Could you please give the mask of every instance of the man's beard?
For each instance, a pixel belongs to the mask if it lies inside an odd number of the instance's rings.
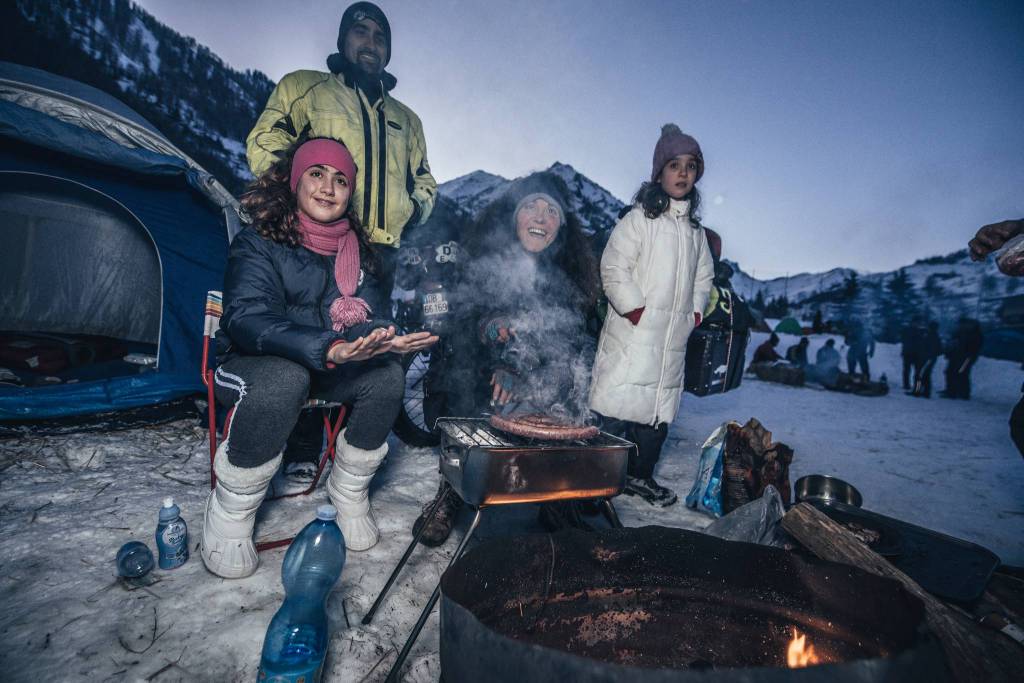
[[[382,94],[382,84],[383,68],[378,68],[372,71],[368,70],[363,64],[358,61],[354,64],[346,60],[348,67],[348,72],[355,81],[359,88],[368,94],[378,97]]]

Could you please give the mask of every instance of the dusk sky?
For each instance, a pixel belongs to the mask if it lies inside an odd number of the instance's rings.
[[[923,257],[961,249],[981,224],[1024,216],[1024,2],[787,2],[633,2],[597,0],[495,2],[380,0],[392,26],[393,46],[389,69],[399,80],[392,94],[415,110],[423,121],[432,169],[441,183],[479,168],[512,179],[562,160],[626,201],[650,173],[652,152],[662,124],[672,121],[697,138],[705,154],[706,172],[699,185],[705,197],[704,222],[724,235],[725,254],[759,279],[844,266],[870,271],[890,270]],[[275,81],[296,68],[324,70],[346,2],[135,0],[164,23],[206,45],[236,69],[259,69]]]

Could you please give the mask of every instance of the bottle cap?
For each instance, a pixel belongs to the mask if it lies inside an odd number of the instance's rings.
[[[337,514],[334,506],[327,504],[322,504],[317,507],[316,515],[318,520],[334,520]]]
[[[173,497],[168,496],[170,497],[165,497],[163,500],[163,507],[165,508],[169,508],[174,506],[174,502]]]

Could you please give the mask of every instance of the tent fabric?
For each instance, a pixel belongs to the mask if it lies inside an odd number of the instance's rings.
[[[74,99],[132,122],[160,135],[159,131],[142,116],[116,98],[89,85],[39,69],[9,62],[0,62],[0,94],[6,90],[23,90],[29,86],[39,92],[48,92],[54,95]],[[68,113],[73,116],[73,112]]]
[[[6,105],[0,112],[0,123],[10,130],[10,136],[59,151],[73,149],[78,156],[125,168],[148,161],[154,170],[177,175],[182,167],[190,184],[222,208],[237,208],[237,201],[220,183],[169,141],[141,116],[116,99],[90,86],[37,69],[0,61],[0,104]],[[175,168],[163,168],[169,162]]]
[[[19,70],[43,82],[50,91],[70,93],[109,110],[153,136],[156,130],[123,104],[109,105],[112,98],[82,84],[39,71],[0,63],[0,193],[9,192],[11,178],[30,189],[10,202],[28,202],[62,184],[79,186],[95,206],[104,204],[110,219],[90,227],[87,221],[79,224],[80,230],[108,241],[89,253],[72,254],[84,260],[80,269],[95,278],[121,278],[114,270],[123,265],[140,271],[140,257],[158,269],[161,289],[158,360],[156,369],[127,377],[33,388],[0,387],[0,420],[35,419],[102,412],[157,403],[202,390],[199,370],[205,293],[222,287],[230,230],[237,230],[238,221],[230,195],[190,160],[141,148],[126,148],[99,133],[21,106],[3,97],[3,93],[13,88],[10,76]],[[140,293],[116,313],[96,308],[98,318],[142,315],[141,309],[154,305],[146,292]],[[8,245],[11,229],[0,222],[0,238]],[[68,247],[53,239],[44,242],[47,249]],[[22,277],[31,278],[39,274],[22,270]],[[88,237],[71,241],[71,245],[88,242]],[[141,257],[147,241],[149,253]]]
[[[798,321],[790,316],[779,321],[774,330],[775,332],[798,335],[802,335],[803,331],[802,327]]]
[[[156,345],[159,340],[162,289],[159,257],[149,233],[132,213],[101,192],[66,179],[0,170],[0,211],[5,247],[0,253],[0,290],[6,294],[0,301],[0,331],[97,335]],[[119,267],[98,269],[95,264],[117,263]]]

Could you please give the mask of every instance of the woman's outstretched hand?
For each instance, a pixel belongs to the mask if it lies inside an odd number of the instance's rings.
[[[395,337],[395,331],[393,327],[375,329],[370,333],[351,342],[341,341],[332,346],[328,353],[328,361],[337,364],[366,360],[382,353],[388,352]]]
[[[422,331],[393,337],[390,341],[390,351],[401,354],[414,353],[429,347],[436,343],[440,338],[428,331]],[[393,334],[395,328],[390,328]]]

